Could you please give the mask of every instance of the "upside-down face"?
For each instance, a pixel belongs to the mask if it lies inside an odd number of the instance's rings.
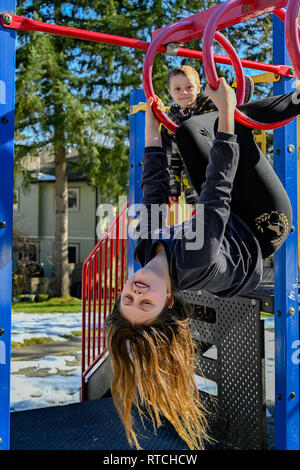
[[[173,305],[171,292],[167,282],[166,282],[152,270],[145,267],[139,270],[129,279],[127,281],[122,291],[121,295],[120,310],[122,315],[129,321],[134,324],[147,324],[152,322],[160,313],[168,303],[170,307]]]

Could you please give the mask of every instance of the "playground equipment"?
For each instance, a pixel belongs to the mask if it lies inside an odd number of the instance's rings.
[[[291,79],[295,76],[294,69],[300,79],[300,55],[298,22],[299,0],[230,0],[154,32],[151,44],[144,41],[47,24],[14,15],[6,12],[15,11],[15,0],[0,0],[1,23],[0,38],[1,63],[0,92],[1,127],[0,134],[1,184],[2,192],[0,209],[1,277],[0,354],[0,449],[9,449],[9,408],[10,360],[11,272],[13,185],[13,143],[15,30],[32,30],[147,50],[143,73],[145,96],[155,96],[151,78],[152,63],[157,52],[204,60],[208,81],[214,88],[218,86],[213,64],[214,60],[223,63],[232,63],[237,74],[238,100],[243,103],[244,83],[242,67],[247,67],[277,74],[282,79],[274,84],[274,94],[293,92]],[[299,416],[299,331],[298,298],[298,265],[297,224],[283,247],[275,254],[274,293],[270,303],[274,300],[276,384],[275,443],[277,449],[300,449]],[[136,269],[133,259],[133,241],[129,239],[128,256],[121,237],[113,246],[109,236],[112,226],[87,259],[83,272],[83,398],[88,375],[104,356],[106,349],[101,322],[105,315],[99,315],[99,299],[105,299],[105,309],[109,309],[125,279],[125,265],[131,271]],[[273,62],[285,65],[272,65],[242,60],[218,31],[256,17],[263,13],[274,13],[274,39]],[[286,189],[291,200],[295,221],[297,220],[297,163],[296,120],[289,122],[274,123],[274,166]],[[139,185],[141,168],[143,117],[139,112],[131,122],[130,184],[129,205],[140,202],[141,196]],[[110,292],[102,291],[99,270],[103,263],[104,256],[106,269],[110,265]],[[177,46],[202,36],[206,54]],[[212,55],[212,41],[214,36],[226,49],[231,58]],[[162,113],[154,107],[158,119],[175,133],[177,127]],[[112,267],[115,261],[116,273],[120,267],[124,276],[119,284],[116,278],[112,287]],[[131,107],[145,99],[143,92],[135,91],[131,96]],[[128,214],[125,205],[114,226],[121,226]],[[264,123],[244,121],[245,125],[263,129]],[[219,301],[222,310],[229,308],[226,302]],[[204,305],[206,309],[213,300],[206,298]],[[121,264],[117,265],[121,246]],[[199,298],[190,301],[198,306]],[[105,247],[104,255],[99,249],[100,245]],[[260,310],[256,310],[255,323]],[[251,298],[248,303],[251,309]],[[285,38],[289,54],[285,46]]]

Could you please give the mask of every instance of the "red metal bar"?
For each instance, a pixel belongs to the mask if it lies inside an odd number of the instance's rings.
[[[98,42],[102,43],[127,47],[143,50],[147,50],[151,43],[144,41],[131,38],[84,30],[76,28],[67,27],[41,22],[13,14],[9,15],[11,19],[11,23],[5,24],[4,17],[4,12],[1,16],[1,23],[3,27],[23,31],[38,31],[42,32]],[[248,68],[258,70],[269,72],[283,76],[289,77],[293,76],[290,71],[290,67],[283,65],[276,65],[268,64],[242,59],[240,60],[244,68]],[[177,56],[195,59],[202,60],[202,52],[200,51],[178,47]],[[214,57],[215,62],[231,65],[231,61],[228,57],[216,54]],[[162,53],[166,53],[167,47],[164,45],[159,48],[157,52]],[[153,32],[153,39],[159,30]],[[177,42],[171,36],[170,42]],[[287,2],[280,2],[281,5]],[[181,43],[186,41],[180,40]],[[200,33],[197,37],[201,37]]]
[[[100,354],[101,328],[102,314],[101,310],[102,302],[102,243],[99,247],[98,255],[99,257],[98,281],[98,328],[100,328],[100,331],[98,331],[98,355]]]
[[[176,23],[161,30],[160,34],[155,37],[152,42],[145,56],[143,67],[143,83],[145,94],[147,99],[152,96],[153,100],[153,104],[152,109],[157,119],[168,129],[175,134],[179,126],[173,122],[165,113],[158,108],[157,103],[157,98],[153,87],[152,78],[152,72],[154,60],[157,52],[164,39],[165,41],[175,32],[173,31],[182,30],[186,31],[192,28],[193,24],[188,20]]]
[[[223,16],[223,7],[226,7],[227,9],[234,8],[235,4],[239,5],[243,3],[247,4],[247,0],[228,0],[228,1],[215,10],[213,15],[211,15],[204,32],[203,39],[203,53],[204,51],[203,62],[204,68],[208,82],[211,88],[215,90],[219,87],[219,79],[216,70],[213,55],[213,41],[215,37],[215,33],[219,22],[219,18]],[[235,63],[239,63],[239,58],[235,53],[234,49],[231,45],[227,52],[230,56],[232,60],[233,66]],[[243,81],[243,85],[245,89],[245,81]],[[237,101],[237,105],[243,104]],[[239,77],[240,81],[241,83],[241,77]]]
[[[87,363],[89,366],[90,362],[90,349],[91,329],[91,320],[90,316],[91,310],[91,280],[92,276],[91,261],[90,259],[88,266],[88,277],[89,281],[88,286],[89,286],[88,291],[88,329],[87,348],[88,352],[87,357]]]
[[[104,301],[104,310],[103,308],[104,319],[104,321],[106,317],[107,305],[107,280],[108,260],[108,238],[106,237],[104,245],[104,291],[103,295]]]
[[[282,9],[279,9],[275,11],[274,10],[274,14],[284,22],[285,22],[286,10],[284,8],[280,8]]]
[[[86,357],[85,353],[86,341],[85,342],[86,336],[86,288],[87,282],[86,284],[87,274],[87,264],[88,263],[84,262],[82,270],[82,351],[81,368],[82,372],[81,383],[81,398],[82,402],[85,398],[84,396],[85,386],[84,382],[85,364],[85,357]]]
[[[159,34],[154,39],[146,54],[143,67],[143,82],[146,98],[152,97],[154,101],[153,106],[153,111],[159,121],[172,132],[176,133],[178,126],[162,111],[157,106],[157,100],[153,86],[152,79],[152,74],[153,64],[157,51],[162,43],[178,29],[186,31],[193,27],[192,26],[189,20],[181,22],[175,23],[161,30]],[[237,77],[238,88],[237,89],[237,101],[238,105],[242,104],[244,100],[245,90],[245,79],[241,62],[236,52],[227,39],[219,32],[213,29],[211,42],[214,37],[223,46],[230,57]],[[213,63],[210,68],[214,67],[214,64],[212,51],[212,47],[209,43],[210,48],[203,57],[205,66],[210,57]],[[211,85],[211,80],[207,77],[209,82],[213,89],[216,89],[218,84],[218,78],[215,71],[215,76],[216,84]],[[213,20],[217,13],[221,10],[218,8],[212,16],[208,24]],[[208,41],[204,42],[203,38],[203,45],[207,46]],[[208,69],[207,65],[205,69],[207,74]],[[233,0],[241,2],[245,0]],[[204,36],[206,36],[207,28],[206,28]],[[221,5],[226,6],[227,2]]]
[[[126,265],[126,273],[125,278],[127,281],[128,277],[128,263],[129,265],[128,260],[128,248],[125,252],[126,260],[125,267]],[[127,232],[128,230],[128,221],[127,223]]]
[[[95,359],[96,339],[96,311],[97,291],[97,257],[98,256],[94,255],[93,260],[93,284],[92,288],[93,302],[93,360]]]
[[[119,219],[117,219],[116,224],[116,236],[115,255],[115,274],[114,299],[115,303],[118,297],[119,279],[118,273],[119,271],[119,252],[120,248],[119,243],[120,245],[119,230]]]
[[[113,277],[113,267],[114,247],[114,239],[112,236],[110,239],[110,248],[109,267],[109,312],[111,312],[112,304],[112,291],[113,287],[112,283]]]
[[[122,230],[121,249],[121,275],[120,288],[121,292],[124,286],[125,272],[125,230],[126,230],[125,226],[126,220],[125,216],[123,217]]]
[[[285,34],[287,47],[289,56],[296,71],[298,77],[300,80],[300,49],[299,32],[298,21],[300,4],[300,0],[289,0],[287,9],[286,13],[285,30]]]

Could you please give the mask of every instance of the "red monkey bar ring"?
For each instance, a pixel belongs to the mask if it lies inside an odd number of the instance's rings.
[[[152,71],[154,59],[157,51],[163,42],[165,42],[168,37],[176,31],[191,29],[193,28],[193,23],[186,21],[184,22],[177,23],[163,29],[155,38],[151,44],[146,54],[143,67],[143,81],[146,98],[153,97],[154,101],[153,106],[153,111],[158,120],[173,133],[176,133],[179,126],[172,121],[161,111],[157,108],[156,103],[157,100],[154,91],[152,81]],[[245,90],[245,79],[241,62],[236,52],[227,39],[219,32],[215,32],[214,37],[224,48],[230,57],[236,73],[238,86],[237,89],[237,100],[238,106],[244,102]]]
[[[219,85],[219,79],[216,72],[213,55],[213,41],[216,29],[220,19],[222,17],[232,8],[242,4],[250,3],[254,0],[229,0],[217,8],[210,18],[205,29],[203,37],[203,45],[202,49],[203,55],[203,63],[206,76],[209,84],[212,89],[217,89]],[[258,129],[273,129],[281,127],[285,125],[294,119],[294,117],[282,121],[271,123],[261,123],[250,118],[236,108],[235,111],[235,120],[248,127]],[[290,0],[290,3],[294,2],[296,0]],[[299,5],[300,0],[297,0]]]
[[[300,43],[299,38],[298,17],[300,5],[300,0],[289,0],[286,11],[285,22],[285,33],[286,43],[290,59],[297,75],[298,79],[300,79]]]
[[[153,64],[156,53],[160,46],[162,42],[168,38],[171,34],[177,31],[184,30],[193,29],[193,23],[189,21],[185,21],[180,23],[171,25],[171,26],[164,29],[155,38],[151,43],[149,47],[145,56],[143,67],[143,79],[144,91],[147,99],[153,97],[154,100],[152,108],[155,115],[160,122],[171,131],[175,133],[178,127],[175,123],[168,118],[164,113],[157,108],[156,103],[157,100],[154,91],[152,81],[152,72]]]

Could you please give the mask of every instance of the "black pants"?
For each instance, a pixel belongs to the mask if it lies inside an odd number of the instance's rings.
[[[292,224],[292,210],[289,198],[281,182],[270,164],[255,142],[251,129],[236,122],[235,131],[240,148],[240,158],[234,182],[232,195],[231,210],[241,217],[252,230],[260,244],[264,258],[268,257],[278,249],[286,239],[290,232]],[[218,112],[212,112],[197,116],[194,116],[181,124],[176,134],[176,140],[194,188],[200,194],[202,185],[205,180],[205,173],[211,147],[218,125]],[[272,97],[240,106],[240,110],[250,117],[258,121],[268,123],[282,120],[300,114],[300,91],[288,94]]]

